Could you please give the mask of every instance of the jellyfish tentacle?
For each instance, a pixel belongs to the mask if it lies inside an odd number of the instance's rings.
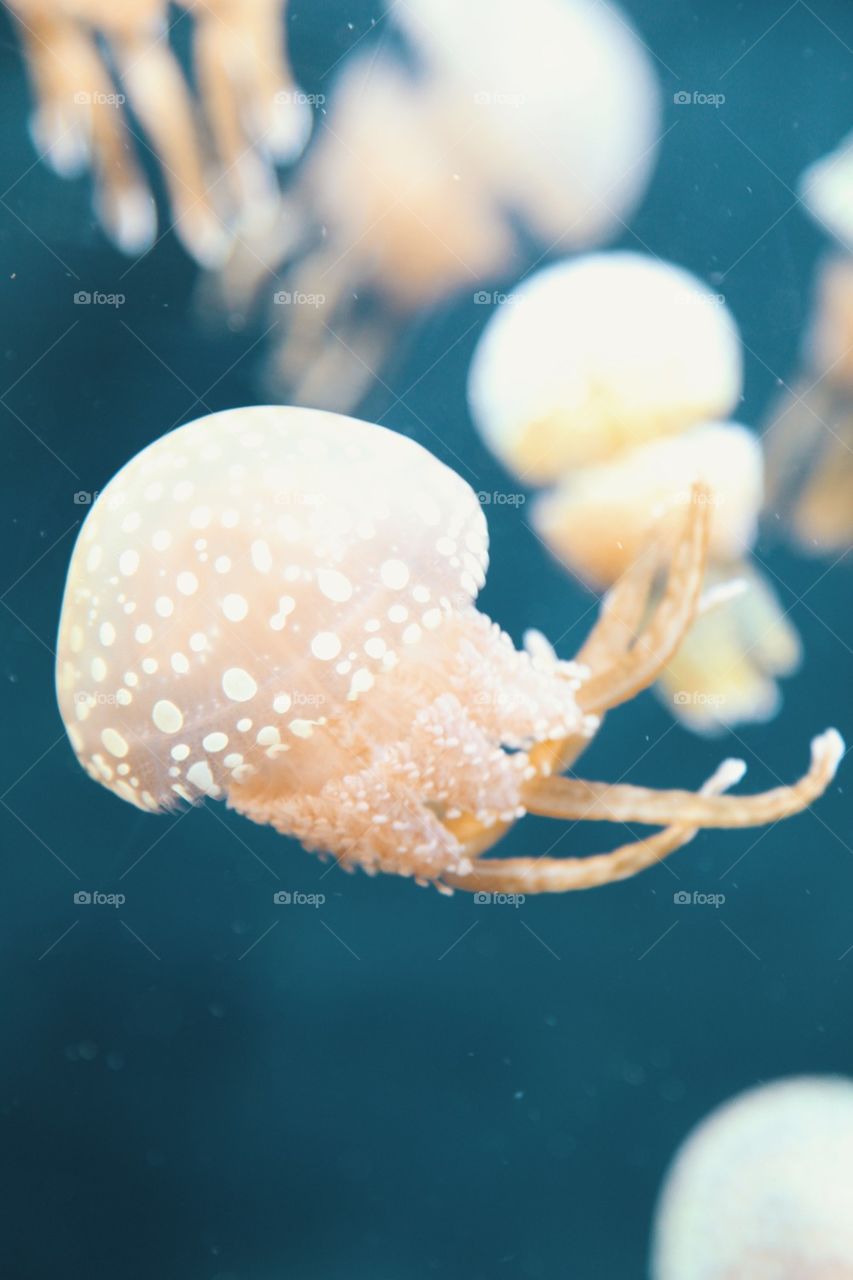
[[[831,729],[812,739],[810,768],[794,783],[749,796],[707,796],[682,790],[661,791],[623,784],[615,785],[561,777],[539,778],[527,783],[523,796],[527,811],[558,819],[627,822],[654,825],[676,821],[687,821],[701,827],[732,828],[766,825],[800,812],[824,792],[834,777],[845,749],[843,740],[836,730]],[[736,762],[723,762],[728,767]]]
[[[235,199],[239,218],[251,231],[269,226],[274,219],[279,199],[278,183],[268,149],[263,148],[263,126],[259,116],[267,78],[261,70],[263,63],[274,56],[280,35],[278,31],[263,50],[254,38],[250,13],[221,1],[211,6],[192,6],[196,22],[193,54],[205,116],[209,122],[216,151]],[[266,107],[269,118],[274,111],[274,90]],[[280,78],[276,76],[276,91],[281,87]]]
[[[153,149],[160,161],[174,219],[174,229],[188,251],[202,266],[215,267],[224,260],[230,238],[215,211],[205,181],[201,139],[195,121],[189,92],[178,62],[157,28],[141,32],[134,28],[113,37],[112,44],[117,66],[133,107],[152,143]]]
[[[610,668],[586,682],[579,691],[578,703],[586,713],[598,714],[627,700],[651,685],[674,653],[695,618],[700,603],[708,549],[711,515],[708,491],[704,485],[693,485],[684,532],[673,555],[666,587],[649,623],[633,647]]]
[[[18,20],[38,97],[35,129],[41,143],[50,145],[53,128],[59,121],[73,128],[78,120],[82,122],[81,133],[86,142],[85,154],[93,170],[95,187],[94,205],[100,224],[123,253],[138,253],[150,247],[156,232],[156,215],[148,187],[130,146],[129,135],[120,112],[115,84],[92,35],[72,21],[39,22],[38,29]],[[73,116],[69,116],[68,104],[73,103]]]
[[[684,529],[671,560],[667,584],[651,620],[635,643],[636,634],[647,608],[659,558],[654,545],[632,565],[608,595],[605,605],[577,659],[578,665],[592,667],[591,675],[579,688],[577,701],[586,718],[587,732],[537,744],[530,753],[531,763],[540,775],[560,773],[572,766],[599,730],[605,711],[653,683],[689,628],[700,606],[710,527],[710,503],[698,500],[706,492],[703,485],[695,485]],[[599,722],[589,731],[596,717]]]
[[[529,857],[474,860],[470,869],[463,874],[447,872],[440,879],[446,887],[475,892],[493,892],[531,894],[575,891],[593,888],[630,878],[665,858],[691,841],[699,828],[676,824],[650,837],[624,844],[606,853],[580,858]],[[725,761],[700,789],[703,796],[717,796],[739,780],[742,772]]]

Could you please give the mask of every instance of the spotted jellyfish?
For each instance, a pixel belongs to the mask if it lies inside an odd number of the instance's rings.
[[[774,507],[782,513],[797,548],[811,555],[841,555],[853,545],[853,134],[834,151],[808,168],[799,183],[803,202],[817,223],[831,235],[835,248],[819,266],[798,371],[773,408],[767,434],[770,491]]]
[[[678,652],[662,671],[658,690],[666,706],[683,722],[698,732],[715,732],[734,723],[770,719],[780,705],[777,678],[795,670],[801,653],[798,639],[771,589],[751,560],[763,495],[763,457],[755,435],[729,418],[741,396],[742,364],[737,327],[721,300],[692,275],[673,265],[628,251],[588,255],[547,267],[524,282],[492,316],[476,349],[469,376],[469,402],[474,422],[491,450],[521,481],[549,487],[532,506],[535,529],[561,563],[595,591],[611,587],[640,553],[652,528],[662,532],[679,520],[695,480],[705,481],[711,492],[710,543],[705,605]]]
[[[804,808],[830,784],[843,748],[835,730],[813,739],[811,768],[796,784],[755,796],[721,796],[743,773],[738,762],[726,761],[698,794],[583,781],[560,776],[587,745],[607,709],[634,696],[669,659],[698,604],[707,536],[707,506],[693,504],[672,558],[668,586],[637,643],[627,647],[620,620],[645,613],[649,583],[645,565],[622,579],[577,662],[560,661],[541,635],[521,651],[473,603],[487,571],[487,531],[480,503],[466,482],[415,443],[379,426],[305,408],[255,407],[215,414],[171,431],[135,456],[102,491],[83,524],[71,561],[60,622],[57,675],[59,706],[74,750],[89,775],[128,802],[153,813],[211,796],[350,867],[397,873],[449,889],[539,892],[584,888],[632,875],[688,841],[699,827],[770,823]],[[555,817],[661,825],[661,832],[593,858],[481,858],[525,810]]]
[[[853,1280],[853,1082],[839,1076],[785,1078],[750,1090],[717,1109],[688,1136],[668,1171],[657,1209],[652,1251],[651,1280]]]
[[[204,266],[220,265],[227,255],[231,221],[244,233],[271,220],[279,203],[273,163],[289,163],[303,150],[311,127],[311,109],[295,84],[284,49],[286,0],[180,0],[180,8],[194,17],[193,56],[199,93],[200,122],[193,96],[168,39],[169,0],[6,0],[16,22],[36,100],[31,130],[40,157],[62,176],[73,176],[91,167],[95,177],[95,211],[104,230],[123,252],[134,255],[149,249],[157,235],[157,217],[149,186],[134,149],[124,107],[128,102],[147,137],[140,144],[158,158],[170,200],[174,229],[188,251]],[[208,133],[214,142],[211,156],[202,139]]]
[[[467,0],[414,0],[392,8],[388,18],[405,53],[359,49],[344,64],[330,91],[314,142],[289,191],[290,203],[278,242],[238,246],[225,274],[224,296],[239,314],[259,282],[259,265],[277,259],[285,264],[277,300],[286,303],[286,337],[270,363],[271,385],[294,401],[342,411],[352,407],[384,364],[407,318],[465,292],[480,302],[482,289],[518,269],[526,256],[559,246],[576,249],[598,244],[618,232],[642,197],[651,173],[659,135],[659,91],[643,42],[615,7],[588,0]]]

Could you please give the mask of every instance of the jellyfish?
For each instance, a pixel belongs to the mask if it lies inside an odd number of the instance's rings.
[[[586,0],[470,0],[462,6],[449,0],[413,0],[388,11],[399,47],[353,52],[334,82],[312,147],[289,189],[289,208],[279,234],[238,247],[223,275],[222,293],[232,311],[242,314],[272,258],[284,264],[278,300],[288,302],[286,340],[272,358],[270,381],[295,401],[330,409],[349,409],[384,363],[403,321],[467,289],[475,298],[535,253],[593,245],[618,232],[644,192],[655,156],[659,129],[659,94],[650,61],[640,40],[615,7]]]
[[[469,402],[474,422],[491,450],[519,480],[549,487],[533,504],[533,527],[559,561],[588,586],[600,592],[614,584],[641,552],[652,527],[663,529],[677,521],[696,479],[707,481],[712,505],[706,604],[678,652],[661,672],[658,690],[668,709],[697,732],[716,732],[728,725],[771,718],[779,708],[778,679],[796,668],[801,653],[798,638],[772,590],[751,559],[763,497],[763,459],[757,438],[745,427],[728,419],[741,396],[742,366],[737,327],[720,299],[685,270],[638,253],[613,252],[587,255],[551,265],[524,281],[492,315],[476,349],[469,375]]]
[[[153,813],[211,796],[350,868],[396,873],[452,890],[551,892],[589,887],[631,875],[687,842],[699,827],[770,823],[804,808],[829,785],[844,748],[834,729],[813,739],[811,767],[795,784],[755,796],[722,795],[743,773],[739,762],[725,761],[698,794],[583,781],[562,776],[590,740],[607,709],[632,697],[669,658],[698,603],[707,535],[707,507],[694,503],[672,553],[668,585],[636,644],[626,644],[621,622],[647,608],[648,563],[624,575],[576,662],[560,660],[542,635],[531,636],[522,651],[474,605],[487,565],[487,530],[479,501],[466,482],[413,441],[378,426],[310,409],[254,407],[215,414],[174,430],[145,448],[116,475],[89,510],[73,553],[62,607],[57,656],[58,701],[72,747],[89,775],[128,802]],[[593,858],[481,858],[526,810],[562,819],[585,818],[663,827],[657,833]]]
[[[780,1080],[753,1088],[718,1108],[689,1135],[668,1171],[657,1208],[652,1250],[651,1280],[853,1280],[853,1082],[844,1077],[806,1076]]]
[[[311,127],[311,109],[296,87],[284,50],[284,19],[287,0],[181,0],[180,8],[193,17],[193,55],[199,91],[199,112],[168,38],[169,0],[8,0],[22,43],[36,104],[30,130],[41,158],[62,176],[73,176],[90,167],[94,173],[95,209],[100,224],[120,250],[133,256],[150,248],[157,234],[156,210],[123,108],[128,102],[146,135],[140,145],[157,156],[167,190],[174,230],[189,253],[206,267],[223,263],[234,226],[246,233],[273,218],[279,199],[273,164],[290,162],[301,152]]]
[[[818,266],[814,295],[797,374],[772,408],[767,430],[768,480],[771,510],[781,511],[797,548],[811,555],[843,554],[853,543],[853,309],[853,135],[834,152],[809,167],[799,183],[804,203],[820,226],[829,232],[835,247]]]

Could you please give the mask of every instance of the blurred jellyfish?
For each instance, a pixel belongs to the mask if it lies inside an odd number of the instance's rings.
[[[707,536],[707,508],[694,504],[676,543],[667,589],[633,650],[625,645],[620,622],[646,611],[649,578],[646,565],[627,574],[580,655],[582,665],[560,661],[542,636],[533,636],[524,652],[473,605],[487,565],[487,530],[478,498],[465,482],[415,443],[380,427],[313,410],[250,408],[210,416],[167,434],[132,459],[99,496],[82,528],[68,573],[56,660],[59,704],[73,748],[90,776],[139,808],[153,812],[210,796],[350,866],[405,875],[445,887],[544,893],[590,887],[634,874],[689,840],[697,827],[759,825],[801,810],[830,784],[844,747],[832,729],[813,741],[811,770],[794,785],[756,796],[720,795],[743,776],[742,763],[727,760],[698,794],[587,782],[559,776],[584,749],[606,711],[649,683],[673,652],[697,605]],[[583,818],[665,827],[657,834],[593,858],[479,860],[525,810],[572,821]]]
[[[261,262],[294,254],[277,300],[287,302],[286,339],[272,363],[272,383],[297,401],[334,409],[352,406],[382,363],[402,320],[466,287],[473,295],[531,257],[556,248],[573,249],[601,242],[622,226],[647,186],[658,142],[659,96],[649,59],[642,43],[615,7],[592,0],[472,0],[409,0],[389,11],[401,50],[357,51],[344,66],[333,87],[315,142],[292,188],[292,207],[281,242],[239,248],[225,273],[224,290],[233,310],[242,311],[256,286]]]
[[[807,169],[801,181],[803,200],[817,222],[829,232],[840,248],[819,266],[812,311],[804,341],[800,372],[774,409],[767,435],[769,493],[772,507],[786,513],[790,530],[801,549],[814,555],[844,553],[853,543],[853,138],[846,139],[839,149]]]
[[[41,157],[64,177],[92,168],[97,216],[105,231],[122,251],[133,255],[151,247],[157,232],[156,210],[124,110],[126,101],[145,131],[139,146],[156,154],[168,193],[174,229],[188,251],[203,265],[214,266],[224,261],[230,240],[226,224],[235,223],[245,232],[272,219],[279,200],[273,164],[293,160],[304,147],[311,125],[311,110],[297,90],[284,52],[286,0],[181,0],[180,8],[194,17],[193,50],[201,119],[179,63],[168,42],[169,0],[5,0],[17,22],[36,101],[31,130]]]
[[[591,588],[602,591],[616,582],[641,552],[653,527],[664,533],[678,519],[697,479],[707,482],[712,504],[707,604],[675,657],[660,675],[659,691],[674,714],[693,729],[710,733],[736,723],[770,718],[779,707],[776,677],[789,673],[799,661],[799,643],[771,590],[750,561],[763,494],[763,463],[758,439],[744,427],[726,420],[740,399],[742,379],[740,344],[734,322],[721,301],[686,271],[640,254],[595,254],[547,267],[520,286],[493,315],[476,350],[469,377],[469,400],[474,421],[491,449],[521,481],[553,485],[533,506],[534,527],[558,559]]]
[[[690,1134],[670,1166],[657,1207],[651,1258],[651,1280],[853,1280],[853,1082],[841,1077],[801,1077],[774,1082],[752,1089],[717,1109]]]

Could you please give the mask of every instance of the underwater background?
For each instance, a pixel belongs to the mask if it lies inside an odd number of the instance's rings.
[[[114,253],[92,221],[87,182],[62,183],[38,163],[27,134],[28,92],[16,41],[4,13],[0,18],[0,254],[2,290],[0,673],[3,679],[0,930],[0,1158],[3,1162],[0,1272],[22,1280],[60,1275],[169,1280],[497,1280],[644,1276],[652,1209],[667,1162],[691,1126],[722,1100],[757,1081],[795,1072],[853,1072],[853,851],[847,766],[817,809],[770,829],[703,833],[670,863],[598,892],[530,899],[517,908],[442,896],[392,877],[351,876],[213,804],[168,819],[145,816],[89,782],[72,755],[55,706],[52,654],[67,560],[89,502],[127,458],[170,428],[207,412],[260,401],[258,378],[272,307],[232,332],[197,304],[197,272],[170,234],[137,263]],[[652,251],[705,278],[735,312],[745,344],[746,395],[738,417],[754,427],[795,364],[815,267],[827,243],[795,198],[797,176],[848,131],[853,93],[853,11],[845,0],[746,3],[625,0],[624,7],[654,55],[664,97],[666,131],[650,191],[619,245]],[[725,754],[746,758],[750,791],[772,786],[803,770],[810,736],[831,723],[851,738],[851,563],[796,556],[770,523],[757,552],[803,638],[805,659],[776,721],[711,740],[690,738],[649,693],[612,714],[583,763],[588,776],[695,787]],[[494,497],[518,490],[475,435],[464,404],[467,364],[490,310],[469,294],[411,324],[391,366],[357,412],[413,437],[456,469],[490,501],[491,569],[480,605],[516,639],[535,625],[571,657],[595,618],[596,600],[558,568],[526,525],[525,508]],[[304,90],[321,94],[348,48],[385,39],[381,8],[359,0],[292,0],[291,49]],[[524,820],[501,848],[510,853],[593,853],[614,843],[613,828]],[[124,894],[121,907],[75,904],[75,892]],[[76,305],[79,291],[124,295],[119,307]],[[322,905],[276,905],[275,892],[323,895]],[[716,906],[674,901],[683,892],[725,896]],[[680,92],[725,96],[719,105],[676,102]]]

